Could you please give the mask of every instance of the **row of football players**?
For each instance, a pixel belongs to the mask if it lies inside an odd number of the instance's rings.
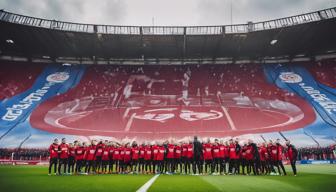
[[[63,174],[116,173],[140,173],[144,174],[161,173],[165,173],[170,174],[178,172],[182,174],[250,174],[253,172],[254,175],[265,174],[274,174],[287,175],[282,162],[284,156],[290,160],[294,175],[296,175],[296,168],[295,164],[296,160],[297,152],[294,146],[287,141],[286,146],[282,146],[278,139],[276,142],[262,143],[257,145],[250,140],[241,146],[238,139],[225,142],[216,139],[212,144],[209,139],[205,142],[201,144],[201,153],[200,157],[201,161],[197,160],[196,153],[195,142],[183,143],[156,143],[155,145],[145,144],[139,145],[135,142],[122,145],[118,143],[110,141],[100,141],[92,140],[90,144],[74,141],[74,143],[67,144],[64,137],[60,145],[57,139],[50,145],[49,150],[50,156],[49,175],[51,174],[52,166],[54,166],[54,174],[62,174],[61,169],[63,165]],[[277,173],[274,168],[277,167]]]

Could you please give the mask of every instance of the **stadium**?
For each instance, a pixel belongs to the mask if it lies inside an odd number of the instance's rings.
[[[334,191],[336,175],[336,47],[336,6],[269,20],[247,22],[243,24],[232,24],[232,1],[231,4],[231,24],[223,25],[181,26],[161,25],[140,25],[118,25],[77,23],[27,15],[0,9],[0,191],[93,191],[314,191]]]

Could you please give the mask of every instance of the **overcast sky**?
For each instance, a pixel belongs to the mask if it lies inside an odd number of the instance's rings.
[[[124,25],[152,25],[152,18],[154,18],[154,25],[218,25],[231,24],[230,13],[232,1],[232,19],[234,24],[245,23],[248,21],[261,21],[299,14],[317,10],[336,6],[336,0],[0,0],[0,9],[4,9],[11,12],[38,17],[67,21],[86,23]]]

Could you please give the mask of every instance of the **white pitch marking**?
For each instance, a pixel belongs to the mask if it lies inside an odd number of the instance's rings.
[[[222,108],[225,115],[229,123],[232,130],[237,130],[230,115],[229,114],[229,113],[225,107],[223,106],[220,107]]]
[[[150,187],[160,175],[161,174],[158,174],[156,175],[149,180],[149,181],[139,188],[136,192],[147,192],[147,191]]]
[[[138,109],[141,107],[127,107],[124,113],[123,118],[124,119],[129,115],[127,114],[131,111],[129,110]]]
[[[126,118],[128,114],[131,109],[130,107],[127,107],[124,113],[123,118],[124,120]]]
[[[119,95],[118,92],[115,92],[112,102],[112,105],[113,107]]]
[[[66,114],[70,114],[77,109],[78,106],[79,108],[80,101],[79,103],[79,99],[75,99],[75,105],[73,107],[69,108],[68,107],[65,111]]]
[[[221,100],[219,96],[219,95],[218,93],[217,97],[219,104],[220,104],[223,111],[227,119],[232,130],[237,130],[231,117],[227,109],[225,109],[227,108],[223,106]]]
[[[133,122],[133,120],[136,115],[136,113],[133,113],[127,123],[125,128],[125,132],[128,132],[130,129]]]

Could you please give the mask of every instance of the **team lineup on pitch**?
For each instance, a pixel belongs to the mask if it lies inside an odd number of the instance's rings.
[[[118,143],[106,140],[97,142],[96,139],[87,144],[76,141],[68,144],[64,137],[59,145],[57,138],[49,147],[49,176],[53,171],[54,175],[61,175],[118,174],[170,174],[215,175],[237,174],[248,175],[287,175],[282,160],[288,158],[295,177],[297,173],[296,168],[296,164],[298,152],[296,148],[287,140],[285,146],[281,145],[279,139],[274,142],[271,140],[267,143],[263,143],[257,144],[250,140],[241,144],[238,138],[226,141],[215,139],[212,143],[209,138],[201,143],[195,135],[193,141],[177,143],[173,141],[146,143],[139,145],[134,141],[132,142]]]

